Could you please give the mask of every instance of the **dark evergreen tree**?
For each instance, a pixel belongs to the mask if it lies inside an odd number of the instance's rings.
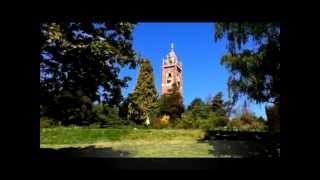
[[[138,77],[136,85],[133,91],[128,97],[129,101],[128,110],[129,119],[134,121],[139,124],[143,122],[150,116],[149,114],[152,108],[154,108],[156,103],[157,97],[157,92],[155,86],[153,74],[153,69],[151,64],[149,60],[145,59],[145,60],[141,61],[139,74]]]
[[[226,118],[227,114],[227,110],[225,106],[225,104],[222,98],[223,98],[223,94],[222,92],[218,92],[212,99],[210,106],[211,106],[212,111],[216,113],[219,116],[225,116]]]

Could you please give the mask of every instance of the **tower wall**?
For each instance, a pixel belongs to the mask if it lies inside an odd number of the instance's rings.
[[[171,48],[168,54],[165,59],[164,59],[162,64],[161,83],[161,95],[169,93],[172,88],[173,83],[176,83],[178,86],[180,94],[182,95],[182,66],[177,57],[173,49],[173,45],[171,45]],[[169,73],[171,73],[171,78],[169,77]],[[167,81],[169,80],[170,82]]]

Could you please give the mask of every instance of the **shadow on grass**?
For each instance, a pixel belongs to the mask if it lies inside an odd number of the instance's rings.
[[[93,158],[116,158],[129,157],[129,152],[121,151],[116,151],[111,148],[97,148],[94,146],[88,146],[90,147],[80,148],[66,148],[56,149],[44,148],[40,148],[40,156],[44,157],[55,158],[80,158],[86,157]]]
[[[213,150],[209,150],[209,153],[217,157],[229,157],[252,158],[280,158],[280,133],[275,134],[258,132],[239,132],[217,131],[207,131],[207,135],[202,139],[198,140],[198,142],[203,143],[208,143],[213,146]]]

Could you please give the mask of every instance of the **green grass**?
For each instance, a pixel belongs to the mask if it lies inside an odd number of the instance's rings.
[[[203,137],[204,132],[200,130],[152,129],[99,129],[77,128],[61,128],[45,128],[40,130],[40,136],[41,148],[54,148],[56,149],[68,147],[81,147],[94,146],[97,148],[101,148],[110,147],[117,151],[125,151],[130,153],[130,157],[214,157],[209,152],[213,147],[205,143],[198,143],[197,140]]]
[[[109,140],[111,141],[120,140],[121,137],[124,136],[129,133],[130,129],[101,129],[79,128],[81,127],[69,128],[60,127],[58,128],[44,128],[40,129],[40,140],[41,144],[74,144],[93,143],[102,140]]]

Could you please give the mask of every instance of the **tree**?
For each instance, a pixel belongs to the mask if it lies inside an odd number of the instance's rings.
[[[196,128],[209,129],[213,129],[218,127],[225,126],[227,123],[227,119],[225,115],[221,113],[221,107],[223,110],[223,101],[220,102],[221,99],[217,98],[216,97],[216,101],[218,101],[221,103],[219,105],[220,109],[216,108],[214,112],[211,103],[207,104],[203,102],[200,98],[195,98],[190,104],[188,107],[186,112],[182,113],[181,119],[177,122],[176,127],[179,128]],[[218,102],[213,104],[218,105]]]
[[[234,100],[236,100],[240,94],[244,94],[258,103],[269,102],[277,104],[280,103],[280,23],[215,23],[215,41],[219,40],[226,36],[228,40],[228,47],[229,53],[223,56],[221,60],[221,64],[225,65],[231,73],[229,79],[229,88]],[[242,46],[247,43],[251,39],[256,43],[256,47],[252,49],[242,49]]]
[[[195,98],[190,104],[187,110],[188,111],[190,111],[195,119],[205,119],[207,118],[210,111],[212,111],[211,107],[204,102],[199,98]]]
[[[222,97],[223,97],[223,93],[222,92],[218,92],[212,99],[211,104],[210,103],[213,113],[214,111],[217,115],[222,116],[226,116],[227,114]]]
[[[198,110],[199,108],[205,104],[202,100],[201,98],[195,98],[190,104],[187,109],[188,111],[191,110]]]
[[[153,69],[151,64],[149,60],[145,59],[145,60],[141,61],[140,69],[136,85],[133,91],[129,96],[129,118],[139,124],[145,121],[147,117],[149,117],[150,112],[153,107],[154,109],[157,99],[157,92],[155,86],[153,74]]]
[[[132,47],[132,32],[135,24],[121,22],[117,23],[107,22],[96,23],[82,22],[61,22],[57,23],[42,23],[40,26],[40,41],[41,45],[40,50],[40,109],[43,115],[52,117],[66,124],[74,123],[81,124],[92,119],[92,102],[101,100],[97,93],[99,86],[102,90],[103,101],[110,105],[116,105],[122,100],[121,88],[127,86],[127,82],[131,79],[129,77],[119,78],[118,74],[121,68],[127,65],[131,68],[135,68],[137,60],[136,55]]]
[[[208,104],[211,109],[212,113],[213,111],[219,119],[220,122],[225,122],[219,124],[227,124],[229,115],[230,115],[232,108],[233,104],[228,101],[224,102],[222,98],[223,98],[223,94],[222,92],[218,92],[215,96],[210,99],[212,100],[208,102],[210,103]]]
[[[224,55],[221,60],[221,64],[224,64],[229,70],[231,72],[228,83],[229,91],[232,95],[233,101],[237,101],[239,94],[245,94],[252,100],[256,101],[258,103],[269,102],[280,108],[280,23],[215,23],[215,40],[217,41],[226,35],[228,39],[228,44],[229,54]],[[242,45],[246,44],[250,38],[256,43],[256,48],[250,49],[242,49]],[[279,122],[268,123],[271,124],[280,124],[280,118],[272,119]],[[279,113],[277,116],[280,117]]]
[[[179,118],[181,118],[181,115],[184,111],[183,99],[180,93],[179,93],[177,85],[174,83],[173,85],[172,92],[167,94],[162,95],[160,98],[160,105],[159,103],[160,113],[162,115],[169,115],[171,120],[174,121]]]

